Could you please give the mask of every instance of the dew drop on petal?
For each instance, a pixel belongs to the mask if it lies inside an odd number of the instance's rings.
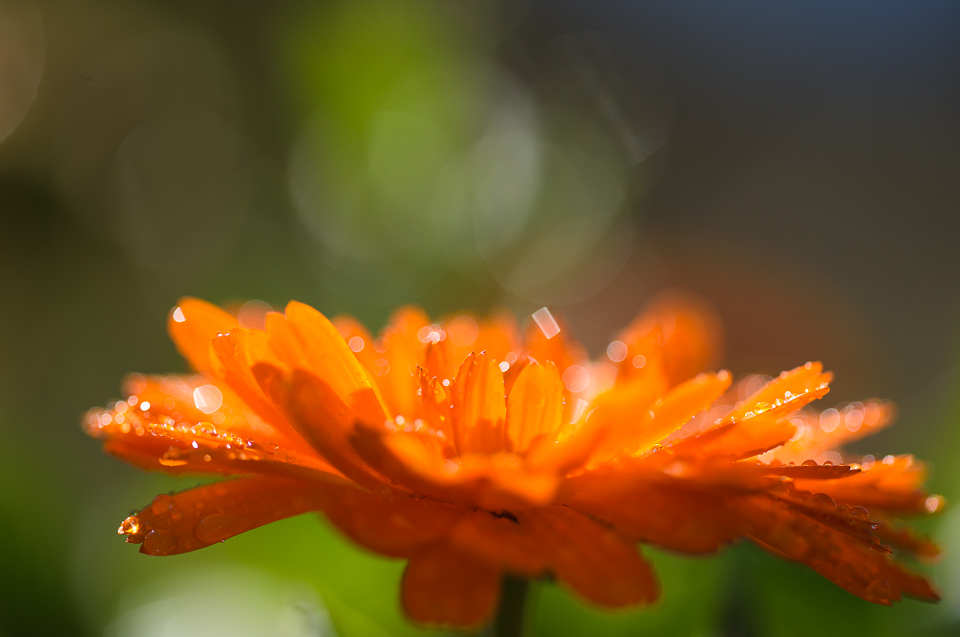
[[[501,372],[505,372],[509,370],[510,365],[508,362],[504,361],[499,364],[499,368]]]
[[[132,515],[123,520],[123,521],[118,529],[118,535],[134,535],[140,530],[140,520],[136,515]]]
[[[175,508],[175,503],[174,498],[166,494],[160,494],[154,498],[151,504],[151,510],[154,515],[159,515]]]
[[[144,537],[143,545],[145,552],[151,555],[168,555],[174,552],[177,547],[177,538],[171,533],[164,530],[153,530]]]
[[[892,596],[892,588],[890,582],[883,580],[874,580],[866,587],[866,594],[869,596],[884,600],[889,600]]]
[[[888,455],[883,458],[882,464],[886,465],[890,465],[894,464],[896,458],[892,455]]]
[[[646,363],[646,358],[642,355],[638,355],[634,357],[632,362],[634,367],[639,369],[643,368]]]
[[[869,454],[864,456],[862,460],[861,465],[862,470],[866,471],[872,469],[875,464],[875,457]]]
[[[353,352],[357,353],[363,350],[364,346],[364,342],[362,337],[358,336],[354,336],[349,340],[348,344],[350,348]]]
[[[823,493],[819,493],[814,495],[812,502],[820,506],[827,508],[836,508],[836,503],[831,496]]]
[[[172,313],[172,317],[175,322],[180,323],[184,322],[186,319],[182,310],[179,306],[174,309]]]
[[[179,509],[175,509],[170,512],[170,515],[171,519],[176,520],[174,521],[181,519],[183,515],[182,511],[179,510]]]
[[[869,520],[870,516],[869,512],[866,508],[859,506],[854,506],[847,511],[847,516],[852,519],[861,521],[865,521]]]

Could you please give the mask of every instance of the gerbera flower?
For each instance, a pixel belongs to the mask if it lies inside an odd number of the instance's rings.
[[[132,376],[126,383],[127,400],[88,413],[84,426],[111,453],[140,467],[177,473],[241,475],[156,499],[120,525],[119,532],[151,556],[191,552],[269,522],[308,511],[320,511],[355,542],[380,554],[408,559],[400,597],[410,618],[431,625],[474,626],[486,622],[498,603],[502,576],[553,576],[583,599],[606,608],[648,603],[658,598],[658,582],[637,544],[647,543],[691,554],[708,553],[745,537],[776,555],[802,562],[855,595],[887,605],[905,595],[933,602],[939,598],[928,582],[891,557],[891,545],[926,558],[937,555],[935,545],[898,524],[899,516],[937,511],[943,500],[922,492],[923,466],[908,456],[844,465],[838,446],[888,424],[893,411],[885,402],[867,401],[818,414],[803,408],[827,393],[831,375],[810,362],[763,384],[747,397],[727,372],[703,372],[716,347],[710,321],[692,305],[667,300],[642,315],[608,349],[610,362],[593,363],[548,312],[541,309],[523,335],[510,315],[483,320],[463,314],[434,324],[417,308],[401,308],[376,340],[353,318],[331,320],[297,301],[266,315],[264,330],[241,326],[234,315],[197,299],[185,299],[169,314],[169,334],[197,374],[184,376]]]

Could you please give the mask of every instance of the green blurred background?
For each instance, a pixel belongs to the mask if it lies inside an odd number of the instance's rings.
[[[165,559],[143,557],[115,535],[120,519],[161,492],[193,483],[139,472],[105,456],[78,428],[84,410],[117,397],[124,373],[184,370],[164,331],[166,312],[184,294],[228,304],[253,298],[277,305],[298,298],[331,315],[349,311],[376,329],[398,303],[416,302],[432,313],[507,306],[522,316],[546,304],[563,313],[594,356],[656,292],[679,287],[699,293],[719,310],[728,337],[724,365],[738,374],[770,373],[818,358],[838,374],[828,404],[876,395],[898,401],[899,425],[856,446],[861,453],[911,452],[933,461],[932,489],[960,500],[960,347],[960,5],[954,2],[807,1],[802,3],[585,0],[134,1],[0,0],[0,523],[0,635],[414,635],[397,608],[397,583],[403,564],[357,550],[315,515],[278,522],[194,554]],[[947,547],[944,560],[928,569],[945,595],[937,607],[908,601],[892,609],[870,606],[796,564],[783,563],[747,545],[714,557],[690,559],[652,550],[665,595],[655,607],[618,613],[597,613],[552,584],[539,585],[536,624],[539,635],[662,635],[957,634],[960,630],[960,510],[923,523]]]

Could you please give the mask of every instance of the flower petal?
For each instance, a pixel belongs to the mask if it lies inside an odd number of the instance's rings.
[[[342,489],[335,478],[329,482],[293,480],[279,477],[257,476],[213,483],[174,494],[157,496],[152,503],[124,521],[119,533],[127,535],[127,542],[142,543],[140,552],[151,555],[171,555],[184,553],[208,546],[270,522],[318,509],[323,505],[324,489]]]
[[[217,334],[228,332],[239,325],[237,319],[231,314],[203,300],[187,297],[180,299],[178,306],[171,311],[167,323],[168,331],[180,354],[189,361],[194,370],[206,373],[211,367],[211,343]]]
[[[518,519],[538,540],[547,557],[550,569],[561,581],[586,600],[599,605],[613,608],[654,602],[659,595],[659,587],[651,567],[641,556],[637,548],[613,530],[602,526],[581,513],[561,505],[541,509],[532,509],[518,514]]]
[[[922,514],[929,513],[927,506],[928,494],[922,489],[927,473],[923,464],[909,455],[894,457],[890,455],[889,460],[879,461],[871,468],[845,479],[821,481],[812,486],[807,480],[797,480],[796,484],[798,489],[819,491],[828,494],[839,503],[865,507],[872,511],[902,514]]]
[[[337,472],[292,431],[286,432],[260,420],[229,388],[215,380],[200,375],[192,377],[171,376],[161,377],[134,376],[126,384],[126,391],[132,398],[114,404],[107,410],[91,410],[83,423],[88,435],[103,439],[105,451],[144,468],[175,473],[276,473],[301,476]]]
[[[641,427],[638,453],[642,453],[683,425],[695,415],[708,407],[722,395],[730,387],[731,375],[724,371],[718,374],[702,374],[676,386],[652,406]]]
[[[771,548],[779,555],[800,561],[846,590],[870,602],[887,605],[900,599],[901,593],[926,601],[938,601],[939,596],[922,576],[912,573],[883,553],[872,550],[848,535],[791,509],[788,505],[763,496],[741,500],[739,512],[750,525],[750,537],[764,548]]]
[[[375,489],[384,482],[356,453],[348,439],[355,421],[353,412],[326,382],[306,371],[294,370],[283,388],[288,393],[286,401],[291,421],[313,448],[342,473],[364,487]],[[267,367],[262,364],[257,368],[262,370]]]
[[[401,584],[401,599],[403,607],[409,617],[416,622],[434,627],[479,627],[491,617],[496,607],[500,592],[500,569],[490,563],[446,545],[440,544],[429,548],[413,556],[407,565]]]
[[[522,453],[526,451],[534,439],[541,436],[553,437],[561,426],[564,405],[563,382],[557,369],[551,362],[543,365],[533,364],[526,365],[518,376],[508,397],[506,411],[506,434],[508,442],[508,449]]]
[[[428,499],[415,499],[397,495],[380,495],[357,489],[343,489],[324,502],[323,511],[333,524],[346,535],[362,546],[383,555],[394,557],[407,557],[426,547],[443,539],[460,520],[472,514],[461,507]]]
[[[470,355],[460,368],[455,382],[453,431],[456,448],[461,455],[472,452],[487,453],[503,452],[505,444],[504,427],[506,407],[503,374],[495,360],[485,354]]]
[[[690,554],[711,553],[741,537],[747,528],[727,503],[727,493],[722,484],[717,486],[703,485],[699,488],[671,478],[634,460],[620,462],[618,466],[605,466],[568,480],[562,485],[558,501],[612,524],[627,538]]]
[[[640,344],[652,335],[656,336],[657,348],[669,386],[673,386],[707,369],[719,360],[721,349],[721,327],[716,312],[700,299],[681,293],[667,293],[651,303],[618,338],[628,345],[628,354],[621,365],[621,370],[631,374],[637,370],[632,361],[636,355],[648,356],[648,352]]]
[[[416,368],[420,363],[424,343],[418,339],[418,331],[430,324],[429,318],[418,307],[406,306],[396,311],[381,334],[380,347],[384,348],[375,362],[377,369],[375,377],[387,406],[391,412],[413,419],[420,415],[420,406],[417,397],[418,376]]]

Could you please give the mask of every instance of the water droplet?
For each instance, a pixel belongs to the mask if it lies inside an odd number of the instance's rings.
[[[869,512],[866,508],[859,506],[854,506],[847,511],[847,516],[852,519],[861,521],[865,521],[869,520],[870,516]]]
[[[183,516],[183,512],[178,509],[175,509],[170,512],[170,516],[172,520],[178,520],[182,518]]]
[[[159,515],[175,508],[175,503],[174,498],[166,494],[162,494],[155,497],[151,504],[151,510],[154,515]]]
[[[195,537],[200,541],[207,544],[218,542],[238,534],[245,530],[249,523],[241,517],[229,514],[217,513],[203,518],[198,524],[194,532]]]
[[[823,493],[819,493],[813,496],[812,502],[817,505],[830,508],[835,508],[836,504],[832,497]]]
[[[123,521],[118,529],[118,535],[135,535],[140,529],[140,520],[136,515],[132,515],[123,520]]]
[[[812,459],[804,460],[801,466],[817,466],[817,465],[816,461]]]
[[[176,537],[170,532],[163,530],[153,530],[144,538],[143,547],[146,553],[153,555],[168,555],[174,552],[178,545]]]
[[[883,600],[889,600],[892,596],[892,586],[888,581],[882,580],[874,580],[866,587],[866,595]]]

